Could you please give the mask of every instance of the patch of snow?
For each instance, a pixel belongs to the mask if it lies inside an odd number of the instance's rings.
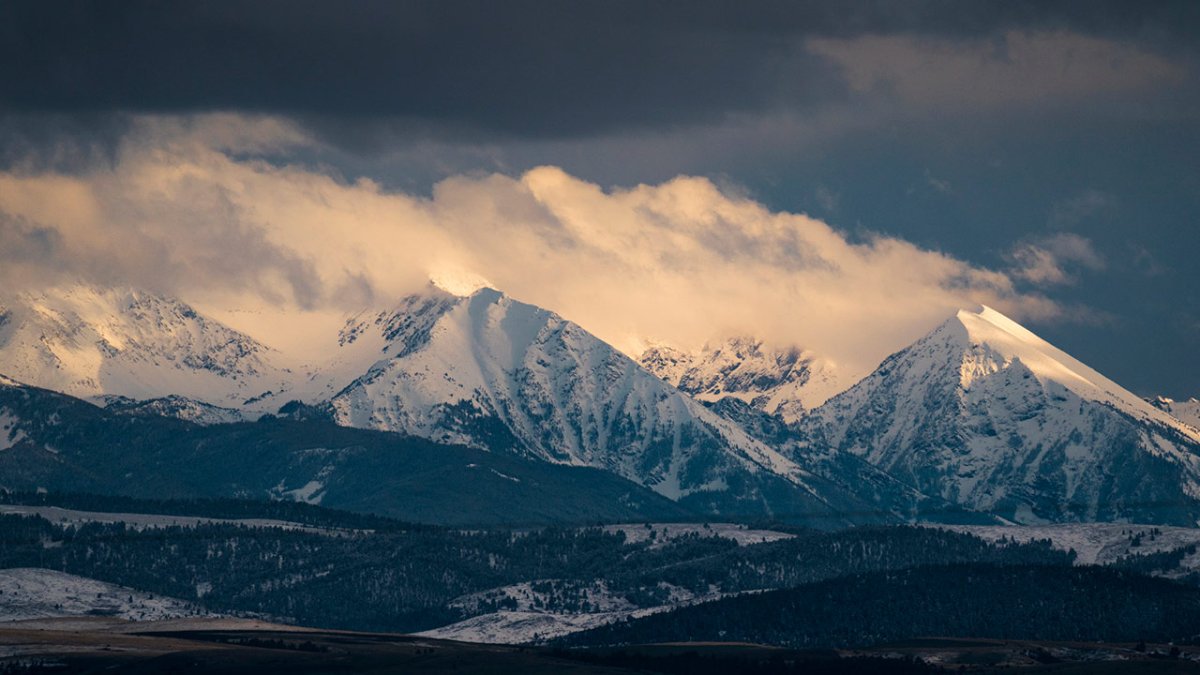
[[[653,539],[658,547],[674,539],[692,535],[698,535],[704,537],[719,537],[735,541],[740,546],[744,546],[793,538],[794,534],[770,530],[754,529],[742,524],[726,523],[710,523],[706,524],[688,523],[643,523],[639,524],[616,524],[603,527],[604,531],[611,533],[621,532],[625,535],[626,543],[637,544]]]
[[[580,612],[539,609],[548,606],[548,600],[533,590],[533,585],[549,581],[519,584],[461,598],[454,603],[469,612],[478,595],[494,598],[499,595],[516,599],[516,607],[478,615],[452,624],[416,634],[427,637],[470,642],[501,644],[535,643],[631,618],[638,618],[736,594],[715,592],[697,595],[681,588],[660,582],[670,592],[666,604],[649,607],[636,607],[623,598],[610,594],[603,582],[597,582],[587,589],[587,599],[593,610]]]
[[[1021,542],[1049,540],[1054,548],[1064,551],[1073,550],[1077,553],[1076,565],[1103,565],[1110,564],[1127,555],[1143,555],[1173,550],[1193,544],[1200,545],[1200,529],[1192,528],[1120,523],[1083,523],[1015,526],[937,526],[942,529],[970,534],[991,542],[1006,540]],[[1139,546],[1132,546],[1131,539],[1139,534]]]
[[[546,612],[505,610],[473,617],[453,624],[415,634],[425,637],[466,642],[500,644],[519,644],[540,641],[594,628],[635,616],[642,616],[654,613],[649,610],[630,612],[561,614]],[[672,608],[666,607],[658,611],[665,611]]]
[[[312,480],[299,488],[293,489],[282,493],[294,501],[308,503],[308,504],[319,505],[323,496],[324,484],[320,481],[316,480]]]
[[[0,621],[8,622],[71,616],[105,616],[131,621],[151,621],[211,614],[189,603],[172,598],[142,592],[130,588],[51,570],[36,568],[16,568],[12,569],[0,569]]]
[[[0,451],[9,450],[26,438],[26,434],[17,426],[20,420],[7,409],[0,409]]]
[[[469,614],[478,614],[485,606],[503,603],[509,609],[517,611],[543,611],[556,602],[555,596],[564,596],[587,602],[591,612],[605,613],[638,609],[624,597],[610,591],[604,580],[588,581],[545,579],[518,583],[465,595],[450,601],[449,606]]]

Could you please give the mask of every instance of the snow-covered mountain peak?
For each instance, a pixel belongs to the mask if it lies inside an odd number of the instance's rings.
[[[464,297],[454,295],[430,284],[423,292],[405,296],[392,308],[385,310],[364,310],[348,317],[345,324],[338,334],[338,345],[344,347],[354,343],[365,337],[374,338],[381,350],[393,345],[399,350],[411,350],[419,346],[418,342],[424,338],[430,326],[447,311],[459,303]]]
[[[993,309],[961,311],[926,336],[888,358],[867,377],[814,412],[802,422],[810,441],[855,454],[923,491],[973,509],[995,512],[1017,521],[1143,518],[1192,524],[1200,513],[1200,436],[1197,431],[1152,406]]]
[[[464,297],[468,296],[483,288],[490,288],[492,284],[480,275],[458,268],[447,268],[438,270],[430,275],[430,286],[455,296]]]
[[[1144,400],[1040,337],[1003,314],[984,305],[980,311],[961,310],[928,338],[936,339],[941,332],[966,340],[965,346],[971,350],[969,356],[963,359],[962,384],[967,388],[974,377],[985,376],[1018,361],[1046,386],[1061,386],[1084,399],[1110,405],[1126,414],[1172,427],[1200,442],[1200,434]]]
[[[729,397],[738,399],[768,413],[778,415],[790,422],[799,419],[806,410],[819,405],[846,387],[846,383],[832,364],[796,346],[774,347],[753,336],[734,336],[723,341],[706,344],[701,350],[689,352],[664,344],[652,344],[638,359],[642,366],[662,379],[699,400],[713,402]]]
[[[286,374],[275,363],[279,355],[255,340],[201,315],[182,301],[135,289],[102,289],[78,283],[31,292],[14,293],[0,299],[0,371],[20,382],[83,397],[115,395],[144,400],[173,393],[217,405],[234,405],[277,384]]]
[[[1042,380],[1056,382],[1080,393],[1086,391],[1094,395],[1099,387],[1097,383],[1107,379],[1051,345],[1030,331],[996,310],[984,306],[980,312],[961,310],[955,316],[955,322],[963,327],[966,335],[973,345],[981,345],[998,356],[1007,360],[1019,360]]]

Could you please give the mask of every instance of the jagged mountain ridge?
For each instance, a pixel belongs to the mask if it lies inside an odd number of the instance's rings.
[[[640,364],[654,374],[700,401],[713,402],[726,398],[735,398],[769,414],[777,415],[788,422],[795,422],[810,409],[818,406],[849,385],[833,365],[798,347],[774,348],[755,338],[747,336],[737,336],[715,344],[707,344],[699,351],[689,352],[663,344],[656,344],[645,350],[638,358]]]
[[[1137,520],[1195,525],[1200,517],[1200,432],[1155,408],[992,309],[962,311],[916,343],[886,359],[874,373],[818,409],[802,423],[806,446],[854,454],[918,489],[975,510],[997,513],[1018,522]]]
[[[1200,400],[1193,397],[1183,401],[1177,401],[1170,398],[1160,396],[1153,399],[1148,399],[1149,404],[1169,414],[1179,420],[1195,428],[1200,430]]]

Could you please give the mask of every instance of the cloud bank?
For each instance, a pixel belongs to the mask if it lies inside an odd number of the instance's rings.
[[[386,190],[369,180],[346,181],[327,171],[245,157],[247,151],[284,148],[305,142],[301,131],[276,119],[142,120],[126,139],[111,166],[75,176],[46,171],[0,172],[0,284],[20,288],[79,279],[152,288],[210,307],[257,305],[329,313],[386,305],[436,279],[483,280],[519,299],[552,309],[632,354],[649,338],[688,347],[737,333],[753,332],[777,343],[800,344],[852,370],[866,370],[961,307],[985,302],[1021,318],[1057,316],[1063,308],[1035,293],[1022,292],[1008,273],[981,268],[897,238],[869,234],[853,238],[829,224],[803,214],[779,212],[704,178],[682,176],[660,184],[607,189],[548,165],[514,176],[487,174],[458,175],[439,182],[427,196]]]

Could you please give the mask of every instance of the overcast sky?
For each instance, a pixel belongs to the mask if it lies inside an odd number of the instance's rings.
[[[799,344],[853,368],[868,367],[965,305],[991,303],[1141,395],[1200,396],[1200,2],[522,2],[39,2],[0,3],[0,284],[33,287],[74,278],[151,287],[208,305],[254,303],[330,312],[383,303],[434,275],[490,285],[558,311],[631,353],[649,338],[691,346],[738,331]]]

